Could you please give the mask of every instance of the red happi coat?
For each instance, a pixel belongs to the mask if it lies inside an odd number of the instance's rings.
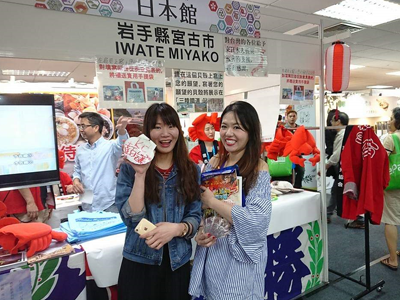
[[[343,188],[342,217],[348,219],[355,220],[358,215],[370,212],[371,216],[371,222],[374,224],[380,224],[383,209],[384,199],[384,190],[388,185],[390,180],[388,155],[380,141],[370,126],[347,126],[341,156],[341,166],[343,177],[343,186],[338,188]]]

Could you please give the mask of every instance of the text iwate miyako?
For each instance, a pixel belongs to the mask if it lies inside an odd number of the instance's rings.
[[[115,50],[118,55],[140,56],[145,58],[195,61],[202,62],[218,62],[220,58],[218,52],[214,48],[214,35],[209,33],[202,33],[194,31],[170,28],[151,25],[147,25],[123,22],[118,22],[118,33],[120,41],[115,41]]]

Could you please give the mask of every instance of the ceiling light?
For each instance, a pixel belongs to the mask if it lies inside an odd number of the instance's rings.
[[[400,5],[392,2],[381,0],[345,0],[341,2],[316,12],[315,14],[348,21],[369,26],[374,26],[392,21],[400,18]]]
[[[400,71],[395,71],[397,72],[391,72],[385,74],[390,75],[400,76]]]
[[[298,27],[286,32],[284,32],[284,34],[291,35],[295,35],[309,30],[315,27],[318,27],[318,25],[309,23]]]
[[[39,76],[58,77],[65,77],[69,76],[70,72],[60,71],[54,71],[34,70],[2,70],[2,74],[4,75],[11,76]]]
[[[350,70],[358,69],[363,68],[365,68],[365,66],[359,65],[352,65],[351,63],[350,68]]]
[[[394,86],[379,85],[376,85],[372,86],[366,86],[366,88],[376,89],[380,89],[391,88]]]

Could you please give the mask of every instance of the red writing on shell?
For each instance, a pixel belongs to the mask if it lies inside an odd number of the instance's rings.
[[[151,157],[147,154],[146,153],[150,148],[145,144],[141,141],[137,141],[135,144],[129,143],[124,145],[124,153],[128,156],[135,162],[139,164],[142,164],[147,162],[151,160]]]

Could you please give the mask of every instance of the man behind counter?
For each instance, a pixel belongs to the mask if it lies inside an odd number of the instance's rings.
[[[100,211],[119,212],[115,205],[116,178],[115,173],[117,162],[122,153],[122,147],[125,140],[129,138],[126,129],[127,124],[130,118],[124,117],[119,117],[116,128],[119,137],[115,140],[107,140],[103,138],[102,133],[104,121],[100,114],[93,112],[86,112],[79,115],[80,123],[79,127],[82,137],[88,142],[79,147],[76,154],[73,178],[73,192],[81,194],[92,192],[94,197],[82,205],[83,210],[88,211]]]
[[[302,183],[305,171],[305,168],[301,166],[296,164],[295,167],[295,179],[293,185],[296,188],[302,188]],[[287,114],[287,124],[284,126],[289,129],[293,129],[298,127],[300,126],[296,123],[297,119],[297,112],[294,110],[290,110]],[[294,133],[294,129],[292,132]]]

